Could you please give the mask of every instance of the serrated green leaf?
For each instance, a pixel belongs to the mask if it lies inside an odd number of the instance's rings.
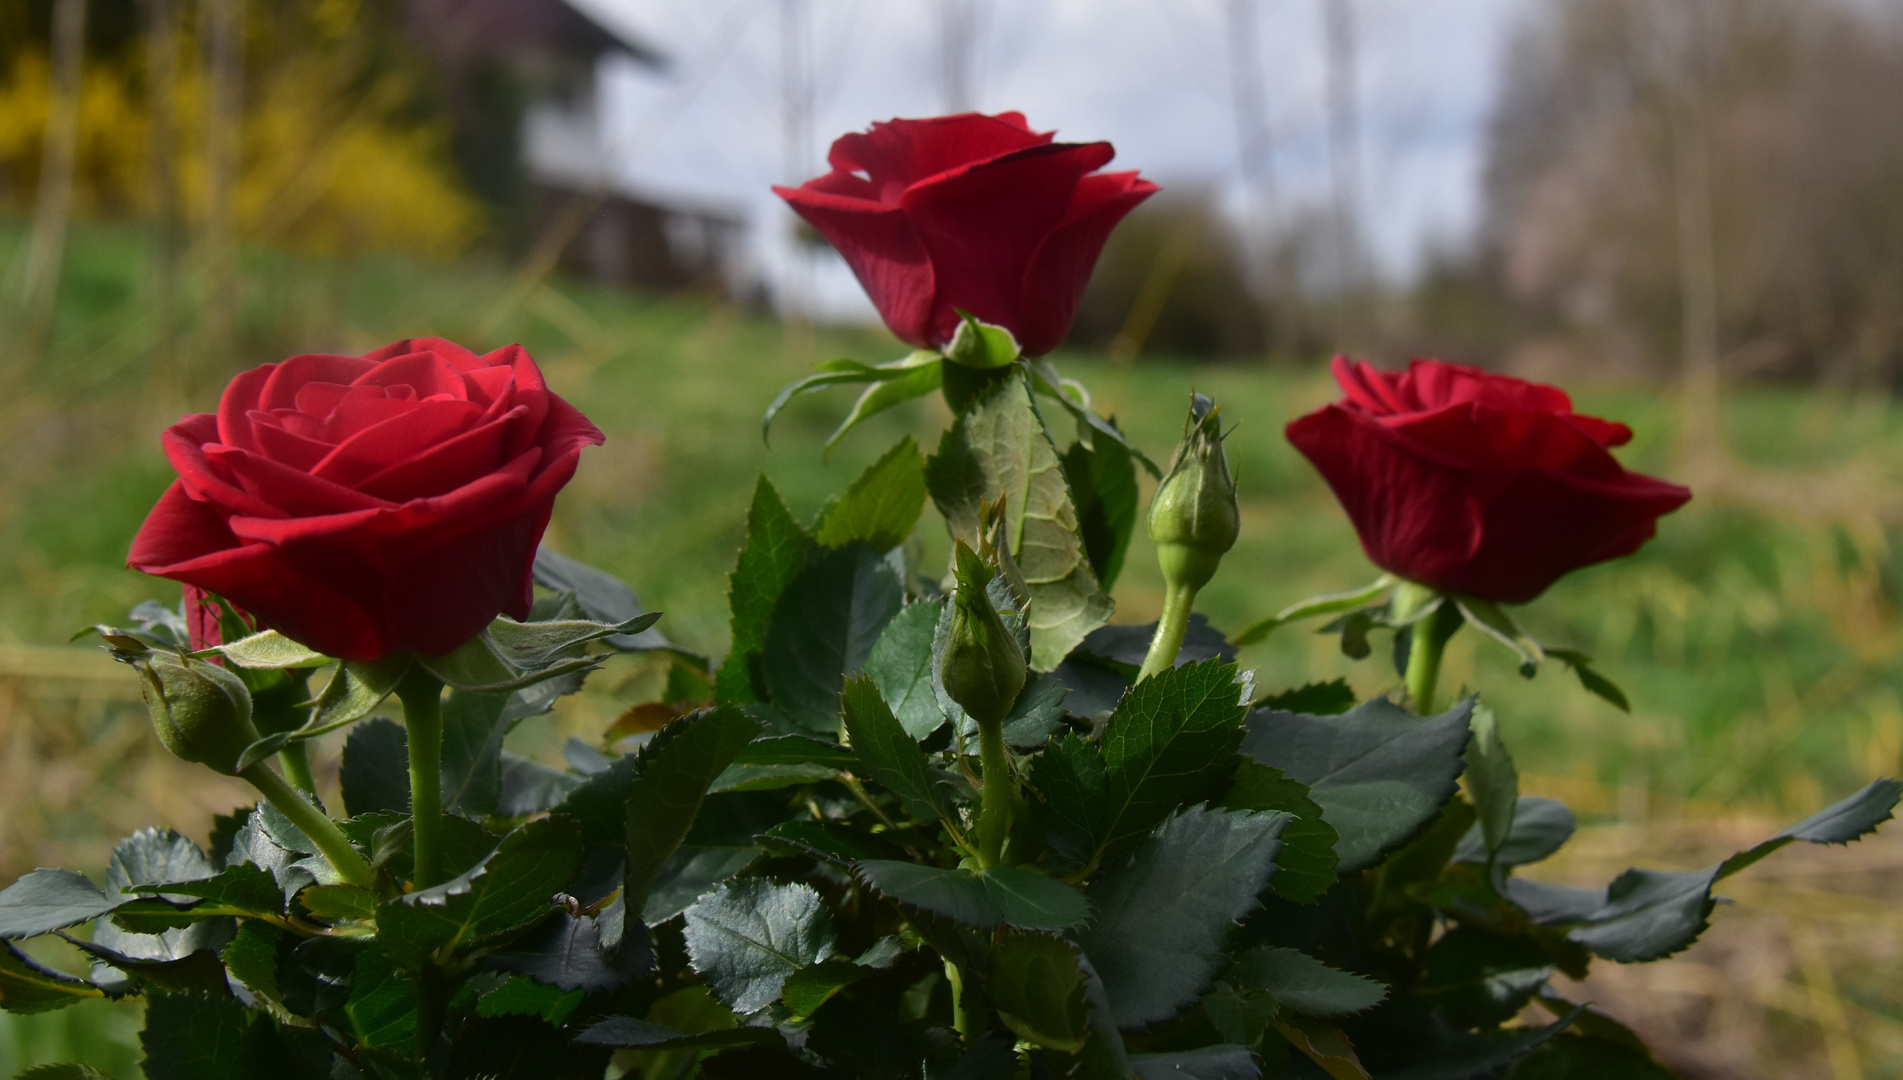
[[[1021,929],[1058,931],[1077,927],[1090,919],[1090,904],[1079,890],[1048,876],[1013,867],[996,866],[976,871],[935,867],[894,860],[863,860],[854,866],[859,877],[879,893],[894,900],[976,927],[1014,926]]]
[[[1345,679],[1338,678],[1322,682],[1311,683],[1260,699],[1255,703],[1255,707],[1318,716],[1337,715],[1351,711],[1359,701]]]
[[[140,1064],[147,1080],[245,1080],[240,1045],[251,1019],[246,1009],[233,999],[174,994],[156,994],[149,997],[146,1007],[146,1022],[139,1039],[146,1055]]]
[[[39,869],[23,876],[0,894],[0,939],[24,939],[87,922],[111,911],[129,898],[116,894],[108,895],[83,875],[65,869]]]
[[[836,733],[840,721],[839,696],[844,678],[860,672],[880,634],[902,607],[904,588],[891,564],[869,545],[857,542],[843,549],[822,551],[788,587],[776,605],[760,661],[774,706],[800,727],[818,733]]]
[[[1451,1024],[1461,1028],[1494,1028],[1518,1014],[1557,969],[1551,957],[1529,938],[1498,935],[1472,926],[1457,926],[1441,937],[1428,952],[1426,974],[1416,992]]]
[[[834,953],[834,939],[831,917],[817,892],[805,884],[782,884],[758,877],[731,882],[686,910],[684,935],[692,965],[719,999],[736,1013],[749,1014],[778,1000],[788,977],[800,969],[823,961]]]
[[[850,749],[835,742],[799,735],[781,735],[756,738],[743,747],[734,757],[734,764],[760,766],[812,764],[836,768],[851,768],[857,761]]]
[[[538,547],[532,569],[535,584],[573,597],[573,609],[598,623],[621,624],[644,614],[645,609],[631,587],[612,574],[562,554],[544,544]],[[671,649],[683,657],[705,664],[704,660],[681,652],[656,628],[650,627],[637,633],[612,635],[602,639],[604,644],[621,651],[640,651]]]
[[[280,996],[278,974],[279,948],[286,935],[280,928],[257,920],[246,920],[239,927],[231,942],[224,948],[221,957],[229,973],[258,996],[273,1000]]]
[[[613,637],[633,637],[645,631],[661,618],[661,612],[643,612],[614,623],[583,619],[569,619],[534,622],[518,622],[505,616],[498,616],[485,630],[497,655],[518,672],[536,671],[576,655],[581,646]]]
[[[798,575],[817,545],[787,510],[774,486],[762,475],[757,482],[748,515],[747,538],[729,580],[731,649],[715,678],[718,700],[729,705],[765,700],[769,692],[763,675],[758,670],[758,658],[780,596]]]
[[[1325,819],[1340,833],[1338,873],[1345,874],[1368,868],[1427,826],[1457,789],[1469,735],[1470,698],[1437,717],[1417,717],[1384,698],[1375,698],[1338,717],[1318,717],[1261,709],[1250,714],[1241,753],[1308,786]]]
[[[14,1080],[113,1080],[107,1074],[89,1065],[81,1063],[56,1063],[36,1066],[16,1074]]]
[[[299,732],[314,733],[331,730],[369,715],[390,696],[412,661],[406,653],[366,662],[347,661],[340,664],[314,702],[310,718]]]
[[[1231,810],[1282,811],[1292,815],[1280,837],[1283,846],[1276,858],[1278,868],[1269,885],[1277,895],[1296,903],[1309,904],[1318,900],[1337,880],[1335,847],[1340,835],[1325,821],[1321,807],[1310,796],[1307,786],[1283,776],[1279,770],[1252,762],[1240,766],[1222,806]]]
[[[403,970],[378,949],[365,949],[357,955],[349,996],[343,1011],[352,1037],[358,1046],[383,1048],[411,1058],[417,1056],[417,1027],[420,1004],[418,980],[415,976]]]
[[[693,823],[707,791],[738,754],[761,730],[756,722],[732,706],[719,706],[672,721],[652,738],[637,755],[625,800],[625,841],[628,851],[624,897],[630,910],[641,910],[658,873],[679,847]]]
[[[1097,745],[1079,733],[1071,732],[1052,742],[1032,763],[1029,786],[1035,798],[1032,808],[1051,846],[1071,863],[1084,867],[1096,857],[1099,837],[1103,834],[1108,798],[1103,757]]]
[[[874,972],[844,959],[834,958],[812,966],[800,969],[787,978],[780,997],[795,1018],[803,1019],[809,1017],[841,990]]]
[[[1101,437],[1121,445],[1155,480],[1161,480],[1163,471],[1112,422],[1094,412],[1087,389],[1080,382],[1062,377],[1048,356],[1026,360],[1034,391],[1058,403],[1081,428],[1091,429],[1093,441]]]
[[[1625,693],[1611,680],[1594,668],[1592,657],[1581,650],[1568,648],[1548,648],[1544,651],[1548,657],[1561,660],[1571,668],[1585,689],[1625,712],[1631,712],[1629,701]]]
[[[503,717],[511,695],[454,690],[445,696],[441,709],[443,736],[441,755],[441,797],[444,808],[473,817],[483,818],[495,810],[501,787],[501,755],[505,736],[515,723]],[[404,788],[407,803],[407,782]]]
[[[1120,573],[1138,515],[1139,497],[1135,470],[1129,449],[1120,441],[1098,437],[1090,447],[1081,441],[1073,444],[1062,457],[1062,467],[1076,510],[1080,532],[1092,569],[1104,591],[1110,591]]]
[[[1165,671],[1130,688],[1110,718],[1102,734],[1103,796],[1091,857],[1093,862],[1106,852],[1143,837],[1181,805],[1219,796],[1232,770],[1235,753],[1243,738],[1242,721],[1246,711],[1232,665],[1212,659]]]
[[[923,739],[945,723],[946,716],[934,692],[932,678],[934,636],[943,606],[940,600],[928,600],[907,604],[886,626],[868,654],[863,671],[873,679],[901,725],[915,739]]]
[[[600,665],[598,660],[584,656],[566,656],[539,663],[534,662],[518,665],[495,634],[493,625],[445,656],[437,657],[420,657],[416,660],[441,682],[454,689],[479,693],[500,693],[515,690],[566,675],[588,671]],[[620,629],[607,627],[594,635],[600,637]],[[598,624],[582,623],[577,625],[595,628]]]
[[[0,1009],[17,1014],[28,1014],[53,1010],[84,1000],[105,997],[104,991],[91,983],[41,965],[9,943],[0,942]]]
[[[1518,866],[1540,861],[1556,852],[1575,831],[1576,819],[1569,809],[1557,801],[1531,796],[1520,796],[1510,832],[1497,851],[1490,852],[1478,821],[1462,839],[1453,858],[1460,862],[1485,863],[1491,859],[1503,866]]]
[[[754,845],[734,846],[682,844],[668,860],[655,877],[642,912],[642,920],[651,925],[657,925],[678,915],[719,884],[745,871],[761,854]]]
[[[780,1045],[781,1037],[772,1028],[735,1027],[688,1034],[667,1026],[629,1017],[615,1016],[599,1020],[574,1039],[583,1044],[647,1050],[686,1049],[716,1049],[754,1045]]]
[[[208,856],[192,841],[174,830],[148,827],[135,832],[114,847],[105,876],[106,893],[156,890],[134,887],[177,882],[194,882],[213,877],[217,872]],[[184,903],[198,894],[170,893],[167,898]]]
[[[281,888],[270,873],[248,862],[227,867],[210,878],[190,881],[159,882],[164,898],[176,902],[189,902],[195,898],[203,901],[192,906],[191,913],[200,918],[221,915],[277,917],[283,915],[284,903]],[[126,891],[143,893],[158,891],[152,883],[137,883]]]
[[[979,547],[980,503],[1002,500],[1005,544],[1028,586],[1032,668],[1039,671],[1052,671],[1088,633],[1107,622],[1114,606],[1092,572],[1057,452],[1022,378],[1008,375],[989,389],[944,435],[926,470],[928,488],[954,537]]]
[[[880,552],[901,546],[910,535],[921,514],[926,496],[923,457],[911,436],[906,436],[866,469],[849,486],[844,496],[827,504],[814,528],[815,539],[826,548],[842,548],[855,542],[864,542]]]
[[[375,918],[378,897],[371,890],[348,884],[312,886],[298,894],[298,901],[311,916],[326,920],[369,920]]]
[[[1139,1080],[1259,1080],[1261,1073],[1250,1047],[1239,1045],[1217,1045],[1192,1050],[1131,1055],[1129,1060],[1135,1077]]]
[[[1507,1080],[1677,1080],[1679,1075],[1661,1066],[1642,1048],[1633,1048],[1568,1032],[1559,1034],[1518,1061],[1507,1075]]]
[[[1483,703],[1475,703],[1470,720],[1471,737],[1464,753],[1467,787],[1478,815],[1477,822],[1490,855],[1498,852],[1510,838],[1519,802],[1519,779],[1517,770],[1501,739],[1497,720],[1492,710]]]
[[[486,1017],[509,1015],[533,1016],[559,1028],[585,1000],[586,991],[581,989],[567,990],[520,976],[512,976],[500,986],[480,997],[477,1004],[477,1014]]]
[[[1336,969],[1298,950],[1265,946],[1254,949],[1238,958],[1234,979],[1238,987],[1268,995],[1288,1010],[1308,1016],[1330,1018],[1364,1011],[1384,1000],[1388,989],[1376,980]]]
[[[842,699],[845,722],[852,749],[865,774],[901,798],[913,818],[923,821],[942,820],[955,829],[959,822],[948,791],[933,772],[927,757],[917,741],[899,722],[871,678],[864,674],[847,679]]]
[[[808,819],[796,819],[778,823],[756,840],[762,848],[773,854],[783,856],[804,856],[828,863],[839,869],[848,869],[857,860],[894,858],[900,853],[881,840],[839,824]]]
[[[1100,914],[1077,938],[1102,980],[1119,1027],[1139,1026],[1167,1019],[1201,994],[1223,962],[1222,948],[1234,923],[1257,906],[1257,896],[1274,872],[1280,832],[1291,819],[1288,814],[1211,810],[1196,805],[1175,814],[1142,840],[1123,864],[1093,881],[1088,895]]]
[[[1069,1055],[1080,1050],[1089,1036],[1089,1009],[1086,997],[1086,980],[1079,965],[1076,947],[1061,938],[1034,933],[1008,932],[994,943],[988,955],[988,991],[1002,1021],[1022,1040]]]
[[[445,883],[383,902],[378,909],[379,939],[385,952],[400,964],[412,968],[529,923],[549,910],[552,897],[568,888],[583,865],[582,830],[571,820],[558,817],[533,821],[512,831],[477,865]]]
[[[388,812],[407,815],[410,809],[410,793],[407,762],[407,735],[402,725],[386,718],[379,718],[358,725],[349,733],[344,746],[340,771],[340,786],[346,814],[356,816],[378,812]]]

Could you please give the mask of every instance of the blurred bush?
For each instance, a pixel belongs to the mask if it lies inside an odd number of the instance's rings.
[[[426,75],[400,36],[392,7],[353,0],[271,3],[235,1],[243,51],[238,76],[242,116],[230,206],[221,208],[245,237],[323,255],[391,248],[432,257],[454,256],[485,234],[486,216],[458,179],[445,124]],[[176,215],[189,223],[208,214],[207,140],[218,119],[209,108],[210,60],[201,4],[90,0],[81,82],[72,208],[83,216]],[[13,0],[0,6],[0,210],[28,211],[35,197],[52,97],[49,55],[52,0]],[[168,173],[175,199],[162,206]]]

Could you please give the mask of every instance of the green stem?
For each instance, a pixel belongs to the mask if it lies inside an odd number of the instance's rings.
[[[1167,587],[1164,606],[1155,634],[1138,677],[1138,682],[1150,678],[1172,668],[1183,644],[1198,589],[1185,583]]]
[[[395,692],[403,706],[407,734],[413,829],[414,885],[419,889],[439,884],[442,878],[441,843],[443,820],[440,786],[442,737],[441,698],[443,684],[419,664],[413,664],[398,683]]]
[[[951,992],[953,1027],[967,1043],[971,1042],[974,1034],[971,1029],[970,1018],[965,1010],[963,979],[955,963],[949,959],[944,959],[945,973]]]
[[[979,721],[982,780],[982,805],[979,824],[979,862],[982,868],[1001,864],[1005,842],[1011,827],[1012,806],[1015,796],[1014,783],[1011,775],[1008,751],[1004,741],[1002,718],[988,722]]]
[[[258,762],[240,774],[309,838],[344,879],[351,884],[374,889],[376,875],[331,819],[264,763]]]
[[[1450,600],[1443,600],[1436,612],[1413,624],[1405,681],[1410,699],[1417,714],[1424,716],[1433,715],[1439,675],[1446,644],[1462,624],[1462,617],[1457,606]]]
[[[301,741],[287,746],[278,753],[279,764],[286,780],[295,787],[303,791],[315,794],[316,789],[306,747]]]

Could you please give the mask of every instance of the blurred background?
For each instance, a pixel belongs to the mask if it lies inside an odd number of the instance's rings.
[[[1698,495],[1638,557],[1573,575],[1520,615],[1542,641],[1586,648],[1633,699],[1629,716],[1582,692],[1559,670],[1522,682],[1504,652],[1458,637],[1449,679],[1488,691],[1532,792],[1565,799],[1588,825],[1568,855],[1533,876],[1597,886],[1628,865],[1705,866],[1903,764],[1903,416],[1903,2],[1893,0],[550,0],[8,0],[0,5],[0,838],[0,881],[41,864],[100,871],[115,839],[154,819],[202,839],[209,819],[250,796],[168,759],[151,736],[130,675],[68,637],[177,587],[123,570],[128,540],[170,478],[156,436],[183,412],[208,410],[231,373],[302,351],[361,352],[405,335],[438,334],[484,349],[519,340],[608,435],[559,504],[549,541],[632,582],[675,639],[718,657],[725,650],[726,586],[752,478],[762,469],[808,515],[902,432],[933,440],[947,418],[936,400],[891,411],[821,456],[848,397],[804,397],[780,420],[771,454],[754,433],[773,390],[833,355],[878,362],[899,354],[837,256],[766,190],[821,171],[830,138],[888,116],[1015,108],[1067,140],[1113,140],[1119,161],[1166,186],[1112,237],[1059,362],[1156,457],[1173,445],[1189,387],[1215,394],[1242,424],[1229,444],[1244,499],[1245,535],[1204,598],[1215,623],[1232,629],[1306,596],[1374,577],[1326,489],[1279,435],[1283,422],[1334,397],[1323,362],[1338,349],[1390,366],[1428,354],[1566,385],[1585,409],[1632,425],[1627,464],[1690,484]],[[1705,942],[1667,964],[1601,969],[1579,993],[1643,1030],[1685,1077],[1903,1076],[1903,831],[1844,850],[1787,853],[1740,879]],[[122,1080],[138,1076],[137,1005],[100,1004],[32,1018],[0,1017],[0,1072],[80,1055]],[[518,731],[519,750],[550,755],[657,692],[655,673],[623,657],[553,717]],[[1302,627],[1244,651],[1266,687],[1344,676],[1365,696],[1397,680]],[[1118,591],[1118,622],[1153,620],[1161,584],[1140,535]]]

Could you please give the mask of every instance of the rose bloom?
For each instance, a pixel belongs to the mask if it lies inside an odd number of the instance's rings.
[[[1632,553],[1655,534],[1657,518],[1682,506],[1692,495],[1685,487],[1624,469],[1609,451],[1633,437],[1626,425],[1577,414],[1562,390],[1436,360],[1414,360],[1406,372],[1385,372],[1338,355],[1332,369],[1345,398],[1288,424],[1286,436],[1321,472],[1346,510],[1371,561],[1402,578],[1444,591],[1509,603],[1529,601],[1570,570]]]
[[[499,612],[526,619],[532,599],[531,565],[557,493],[572,477],[582,447],[603,442],[603,434],[579,412],[548,389],[528,352],[512,345],[481,357],[440,338],[397,341],[364,356],[303,355],[241,373],[225,389],[216,414],[190,414],[165,432],[162,445],[179,478],[162,497],[134,539],[128,565],[225,598],[261,623],[323,653],[347,660],[371,660],[400,649],[442,655],[479,633]]]
[[[1026,355],[1042,356],[1060,343],[1070,328],[1077,302],[1110,231],[1131,209],[1159,189],[1133,172],[1098,173],[1115,156],[1111,143],[1055,143],[1052,133],[1033,133],[1020,113],[974,114],[874,123],[870,132],[846,134],[833,143],[828,159],[833,171],[797,187],[773,189],[839,250],[896,336],[921,349],[948,344],[960,321],[956,308],[1012,331]]]

